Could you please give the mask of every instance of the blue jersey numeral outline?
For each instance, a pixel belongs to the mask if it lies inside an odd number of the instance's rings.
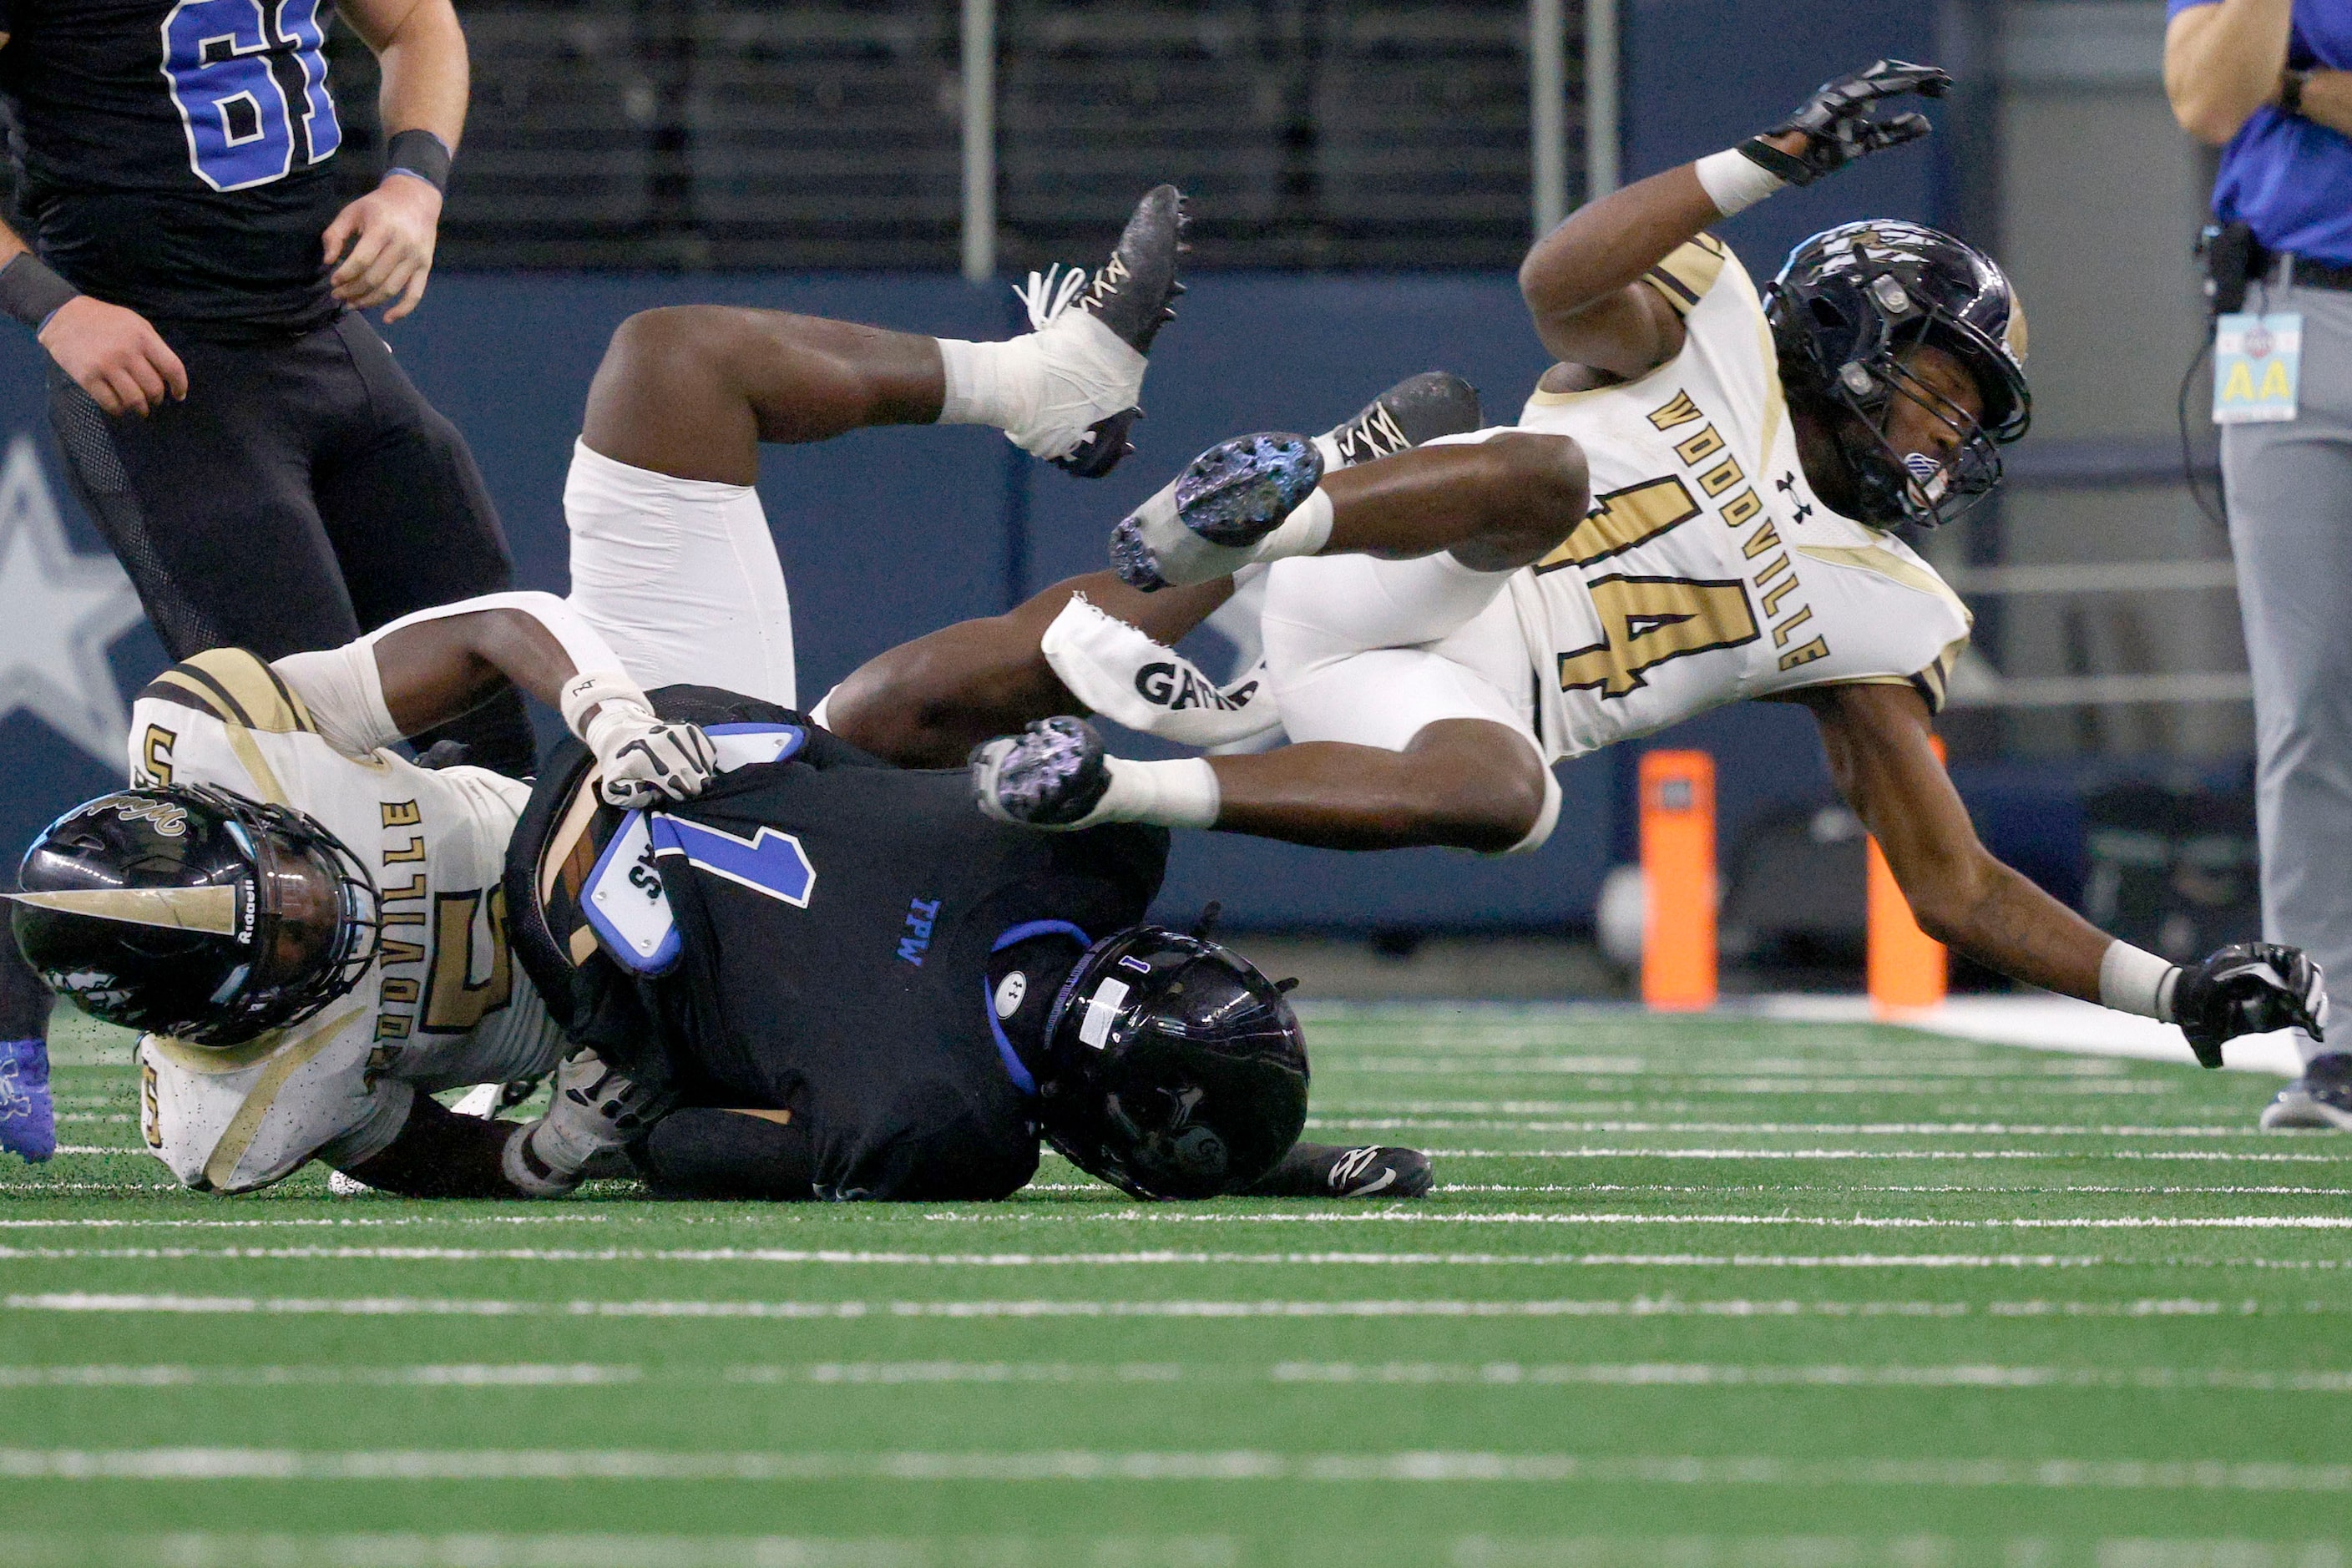
[[[273,53],[291,44],[304,78],[303,129],[306,163],[316,164],[339,149],[341,132],[328,88],[318,0],[279,0],[274,20],[260,0],[180,0],[161,23],[162,72],[184,127],[193,172],[215,191],[228,192],[266,184],[285,177],[294,166],[294,114],[273,68]],[[242,102],[252,129],[239,135],[230,110]]]

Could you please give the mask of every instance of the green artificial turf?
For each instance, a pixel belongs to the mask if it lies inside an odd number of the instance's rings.
[[[1412,1142],[1435,1154],[1442,1190],[1421,1204],[1138,1205],[1050,1159],[1037,1188],[1002,1206],[652,1205],[614,1185],[562,1205],[436,1205],[330,1196],[314,1173],[244,1200],[182,1194],[138,1145],[132,1071],[91,1034],[60,1043],[58,1159],[0,1174],[0,1564],[1996,1564],[2002,1568],[2342,1568],[2352,1494],[2352,1139],[2252,1131],[2273,1082],[2254,1076],[1976,1045],[1900,1030],[1584,1009],[1402,1007],[1314,1010],[1316,1133],[1328,1142]]]

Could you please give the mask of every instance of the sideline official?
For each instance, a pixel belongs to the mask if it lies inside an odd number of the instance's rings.
[[[2264,1128],[2352,1127],[2352,880],[2345,864],[2352,850],[2352,0],[2169,0],[2164,70],[2168,95],[2182,127],[2223,150],[2212,205],[2218,221],[2247,225],[2255,246],[2243,311],[2261,318],[2252,374],[2225,331],[2220,349],[2226,409],[2221,446],[2231,540],[2255,700],[2264,936],[2304,948],[2326,968],[2336,1000],[2325,1046],[2300,1036],[2305,1071],[2262,1115]],[[2300,327],[2299,365],[2283,351]]]

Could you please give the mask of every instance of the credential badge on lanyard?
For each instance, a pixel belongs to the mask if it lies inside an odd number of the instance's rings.
[[[2218,425],[2286,422],[2296,418],[2303,318],[2298,311],[2262,313],[2231,313],[2217,319],[2214,360],[2213,421]]]

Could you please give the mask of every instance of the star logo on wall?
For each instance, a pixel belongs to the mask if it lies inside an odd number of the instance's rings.
[[[107,658],[110,644],[145,620],[143,609],[125,573],[110,556],[75,552],[30,436],[20,433],[11,440],[0,475],[0,720],[22,709],[109,766],[120,764],[128,727],[128,710]]]

